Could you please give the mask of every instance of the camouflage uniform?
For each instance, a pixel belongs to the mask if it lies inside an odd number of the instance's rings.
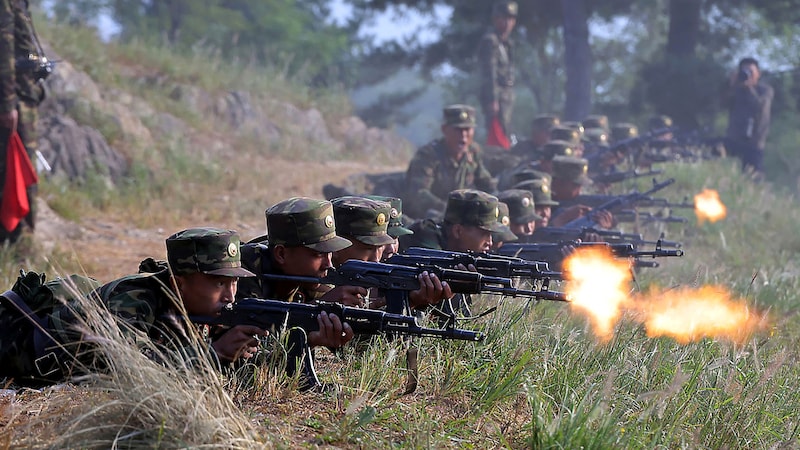
[[[19,117],[17,130],[31,160],[35,158],[38,137],[36,126],[38,116],[37,109],[44,97],[43,87],[30,68],[23,68],[19,63],[44,56],[39,54],[26,0],[0,0],[0,56],[0,93],[0,113],[8,113],[16,109]],[[10,135],[10,129],[0,128],[0,148],[4,149],[0,155],[0,182],[5,181],[6,148]],[[35,201],[33,201],[37,191],[37,185],[28,188],[31,210],[24,221],[32,230],[35,225]],[[0,241],[9,238],[14,241],[21,231],[21,225],[9,234],[0,226]],[[0,184],[1,189],[4,184]]]
[[[473,142],[466,155],[457,161],[451,158],[444,139],[438,139],[427,145],[420,148],[410,162],[406,175],[406,208],[412,217],[426,217],[429,210],[442,211],[445,206],[447,196],[452,190],[474,188],[489,192],[495,191],[495,182],[483,163],[480,147]],[[445,126],[464,127],[475,127],[475,109],[464,105],[451,105],[444,109],[444,122]]]
[[[498,117],[506,135],[510,134],[511,117],[514,99],[513,87],[515,80],[513,64],[514,64],[514,44],[511,39],[503,40],[493,26],[484,34],[479,44],[478,53],[478,63],[480,70],[481,85],[480,90],[480,99],[487,125],[487,130],[490,129],[493,118],[492,105],[496,101],[499,105]],[[494,7],[493,16],[504,16],[517,17],[517,8],[516,2],[500,1]]]
[[[281,298],[277,297],[275,281],[264,279],[261,274],[282,274],[272,258],[271,248],[276,245],[292,246],[304,246],[323,253],[329,253],[349,247],[352,243],[341,237],[337,236],[332,204],[327,201],[303,197],[296,197],[279,202],[265,211],[268,234],[257,238],[242,246],[242,265],[258,275],[253,278],[240,280],[237,293],[237,298],[253,297],[288,301],[307,302],[317,298],[319,293],[303,290],[299,282],[293,291]]]
[[[161,355],[175,355],[181,358],[193,358],[201,353],[190,338],[192,325],[186,321],[184,314],[185,310],[173,289],[171,277],[196,273],[237,277],[249,277],[254,275],[241,267],[238,235],[233,231],[210,228],[195,228],[182,231],[171,236],[166,240],[168,263],[147,258],[140,265],[138,274],[124,277],[101,286],[89,297],[102,302],[109,312],[127,325],[121,328],[122,332],[132,337],[149,356],[156,358],[152,344],[167,351]],[[91,350],[77,325],[83,323],[82,302],[75,301],[54,307],[48,321],[48,332],[60,346],[44,349],[55,356],[45,359],[45,364],[40,364],[40,372],[53,370],[50,379],[54,381],[71,373],[77,373],[79,367],[101,369],[104,365]],[[29,353],[30,361],[23,366],[29,371],[36,366],[31,362],[42,351],[36,350]],[[218,364],[215,353],[210,346],[211,339],[207,342],[214,363]],[[20,374],[34,378],[40,375],[34,372]],[[78,361],[80,366],[72,367],[72,361]]]

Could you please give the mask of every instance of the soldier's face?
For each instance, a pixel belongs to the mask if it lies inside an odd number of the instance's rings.
[[[452,248],[447,249],[452,251],[465,252],[471,251],[474,252],[491,251],[493,243],[491,232],[478,227],[477,226],[456,224],[452,229],[453,239]]]
[[[384,245],[382,251],[381,260],[384,261],[389,258],[394,254],[396,254],[399,250],[399,242],[397,238],[395,238],[393,243]]]
[[[474,128],[470,127],[456,127],[449,125],[442,125],[442,131],[446,145],[452,155],[456,155],[467,151],[472,143],[474,138]]]
[[[516,18],[511,16],[500,15],[493,18],[493,23],[496,30],[498,34],[504,37],[508,37],[512,31],[516,23]]]
[[[514,234],[519,237],[522,236],[534,234],[533,233],[536,227],[536,221],[532,221],[527,223],[518,223],[520,224],[512,223],[508,226]]]
[[[536,221],[536,227],[542,228],[548,226],[550,218],[551,218],[552,210],[550,206],[536,206],[535,209],[536,212],[542,219]]]
[[[561,201],[571,200],[581,194],[582,185],[571,181],[559,178],[553,178],[552,183],[552,195],[554,200]]]
[[[320,252],[304,246],[294,246],[288,247],[281,245],[276,245],[273,251],[273,257],[279,269],[286,275],[314,277],[324,277],[332,266],[331,253]],[[320,284],[310,284],[305,287],[313,289],[317,288]]]
[[[333,263],[336,268],[346,261],[351,259],[363,261],[378,262],[381,258],[384,246],[382,245],[371,245],[363,243],[355,239],[348,239],[352,242],[351,246],[339,251],[335,252],[333,256]]]
[[[238,277],[192,273],[193,274],[176,276],[175,280],[188,315],[217,316],[225,305],[233,302],[237,291]]]

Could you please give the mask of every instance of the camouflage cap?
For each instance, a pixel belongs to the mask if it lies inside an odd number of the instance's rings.
[[[444,215],[444,221],[453,224],[469,225],[476,226],[482,229],[499,232],[503,230],[504,226],[497,221],[499,216],[498,203],[498,199],[494,196],[482,191],[466,189],[452,191],[449,195]]]
[[[493,7],[492,16],[500,16],[517,17],[518,13],[518,4],[514,1],[500,0],[495,3]]]
[[[575,152],[573,145],[568,142],[559,140],[551,140],[542,147],[542,159],[549,160],[553,159],[556,156],[573,156]]]
[[[588,115],[582,122],[584,129],[596,129],[609,130],[609,121],[607,116],[603,115]]]
[[[574,146],[576,146],[580,143],[581,137],[580,133],[576,129],[565,127],[559,126],[555,126],[550,131],[550,136],[551,140],[565,141],[569,143]]]
[[[525,168],[510,173],[501,179],[502,183],[498,182],[498,186],[502,185],[501,189],[513,189],[515,185],[521,182],[537,179],[545,180],[545,182],[549,185],[553,177],[548,173],[530,168]]]
[[[402,201],[400,198],[374,195],[367,195],[366,198],[389,203],[391,207],[388,224],[387,233],[394,238],[398,238],[403,235],[413,234],[414,232],[408,228],[405,227],[403,222]]]
[[[251,277],[256,275],[241,267],[240,244],[240,238],[236,231],[205,227],[187,229],[174,234],[166,239],[167,257],[170,268],[175,275],[186,275],[194,273],[201,273],[234,277]]]
[[[510,189],[502,192],[498,194],[498,199],[508,205],[509,211],[509,216],[511,223],[518,224],[523,224],[542,219],[542,217],[536,214],[533,194],[529,191],[520,189]]]
[[[460,128],[474,128],[476,124],[476,114],[475,110],[472,106],[461,104],[455,104],[444,107],[443,111],[443,124]]]
[[[588,128],[584,133],[583,139],[587,142],[589,142],[597,146],[608,146],[608,132],[603,129],[597,128]]]
[[[498,202],[498,215],[497,222],[503,226],[503,230],[495,232],[492,232],[492,239],[496,242],[510,242],[518,240],[518,238],[509,228],[510,221],[509,206],[503,202]]]
[[[554,127],[560,125],[560,120],[557,115],[547,114],[535,116],[532,122],[532,130],[549,130]]]
[[[556,156],[553,160],[553,178],[568,180],[574,183],[585,185],[592,184],[592,180],[587,176],[588,170],[588,164],[587,159],[562,156]]]
[[[526,180],[528,181],[521,182],[514,186],[515,189],[519,189],[526,190],[532,193],[534,200],[536,206],[558,206],[560,203],[556,201],[552,200],[552,195],[550,187],[550,183],[543,180]]]
[[[574,129],[578,131],[582,138],[585,129],[581,122],[573,121],[568,121],[566,122],[562,122],[561,126],[562,126]]]
[[[333,208],[335,221],[338,225],[338,234],[355,239],[365,244],[379,246],[393,243],[395,239],[387,234],[388,225],[392,208],[389,203],[356,196],[346,196],[336,198],[331,201]]]
[[[666,115],[658,115],[651,117],[648,121],[648,128],[651,130],[655,130],[663,128],[668,128],[673,126],[673,122],[672,118]]]
[[[349,241],[336,235],[336,229],[332,204],[328,201],[302,197],[295,197],[279,202],[265,211],[270,245],[303,246],[325,253],[341,250],[352,245]]]
[[[619,141],[636,137],[638,136],[638,128],[634,125],[630,123],[618,123],[613,125],[611,131],[611,138],[615,141]]]

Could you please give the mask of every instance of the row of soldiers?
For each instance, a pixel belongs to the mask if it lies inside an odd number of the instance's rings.
[[[388,302],[384,294],[357,282],[328,285],[325,276],[352,261],[397,261],[393,255],[418,247],[470,254],[487,254],[502,248],[503,243],[534,235],[536,228],[548,229],[591,213],[582,205],[567,205],[589,182],[587,161],[565,151],[515,167],[499,180],[509,188],[492,195],[498,183],[487,171],[471,139],[475,121],[474,109],[458,104],[444,109],[443,139],[419,152],[409,166],[409,179],[413,181],[414,167],[420,167],[421,179],[433,180],[409,205],[425,204],[427,218],[413,222],[404,218],[401,198],[369,196],[344,196],[328,200],[299,197],[281,201],[266,210],[267,234],[243,244],[235,231],[207,227],[184,230],[166,238],[166,262],[148,258],[140,263],[138,273],[100,286],[90,281],[82,292],[93,302],[100,302],[130,330],[147,335],[150,341],[184,355],[206,354],[220,368],[236,366],[259,355],[262,339],[270,330],[247,322],[224,327],[204,325],[205,352],[189,351],[196,326],[189,317],[215,317],[245,299],[257,298],[297,303],[334,303],[356,308],[384,308]],[[0,299],[0,375],[26,383],[54,382],[70,378],[78,370],[97,369],[98,362],[83,325],[85,300],[49,288],[40,275],[29,271]],[[459,314],[470,315],[470,300],[432,270],[417,273],[414,288],[408,291],[406,314],[428,312],[449,328]],[[321,311],[314,325],[295,334],[300,346],[309,349],[316,347],[341,348],[354,338],[353,326],[337,315]],[[476,185],[486,182],[486,189],[464,188],[452,189],[440,200],[431,186],[444,187],[447,175]],[[611,228],[614,219],[607,210],[591,212],[602,228]],[[451,143],[463,151],[461,159],[451,160],[449,150]],[[421,163],[426,157],[438,164],[433,172]],[[558,266],[570,244],[559,254],[550,262]],[[570,148],[550,141],[541,148]],[[473,272],[476,268],[462,265],[454,269]]]

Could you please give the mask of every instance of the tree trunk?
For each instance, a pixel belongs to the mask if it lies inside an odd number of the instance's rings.
[[[565,51],[566,85],[564,115],[565,120],[581,120],[591,112],[591,89],[592,57],[589,42],[589,34],[587,9],[585,0],[561,0],[563,19],[563,27]]]
[[[694,56],[697,45],[700,25],[702,0],[670,0],[669,9],[669,13],[670,17],[669,21],[668,40],[666,49],[668,57],[674,56],[685,57],[689,57]]]

